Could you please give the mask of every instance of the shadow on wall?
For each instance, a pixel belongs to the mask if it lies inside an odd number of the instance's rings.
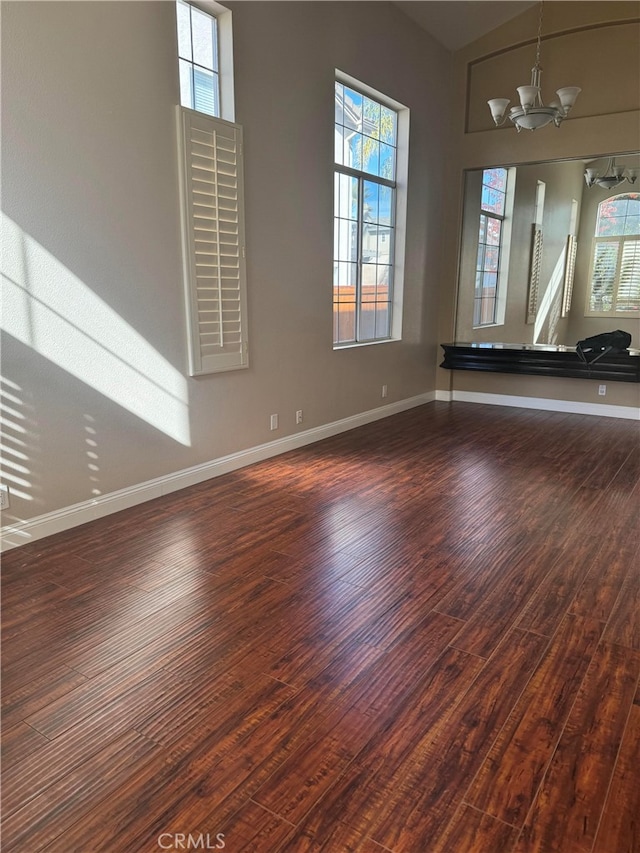
[[[1,447],[2,465],[2,482],[10,488],[12,496],[28,502],[34,501],[40,489],[34,471],[39,468],[38,459],[40,449],[37,420],[35,416],[35,409],[29,392],[16,382],[5,376],[0,376]]]
[[[83,506],[86,516],[92,503],[114,498],[121,488],[134,489],[146,480],[136,467],[143,452],[155,454],[167,471],[186,460],[189,449],[120,406],[4,331],[2,337],[2,374],[0,378],[0,409],[1,413],[0,446],[2,459],[1,482],[9,488],[10,506],[2,512],[2,529],[20,543],[29,540],[29,534],[20,532],[21,525],[33,518],[52,513],[76,512],[77,506]]]

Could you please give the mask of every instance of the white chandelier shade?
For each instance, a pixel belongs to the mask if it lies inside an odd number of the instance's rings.
[[[541,1],[535,63],[531,71],[531,84],[517,87],[520,105],[511,107],[507,115],[507,108],[511,101],[507,98],[494,98],[487,101],[495,124],[500,127],[508,118],[515,126],[518,132],[524,129],[533,131],[553,122],[557,128],[567,116],[574,104],[582,88],[575,86],[560,87],[556,92],[557,98],[548,105],[544,104],[541,93],[541,81],[540,50],[543,5]]]

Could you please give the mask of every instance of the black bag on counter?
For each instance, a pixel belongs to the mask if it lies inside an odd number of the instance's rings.
[[[576,346],[576,351],[580,359],[585,363],[592,364],[608,353],[618,354],[627,350],[630,346],[632,337],[630,333],[620,330],[616,330],[610,332],[602,333],[585,339],[578,342]]]

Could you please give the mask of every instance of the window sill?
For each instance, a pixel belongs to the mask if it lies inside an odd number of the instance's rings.
[[[583,314],[586,319],[593,318],[608,319],[617,321],[629,319],[640,319],[640,311],[632,311],[628,312],[604,313],[600,313],[592,312]]]
[[[349,349],[354,349],[372,346],[382,344],[386,344],[400,341],[402,339],[396,338],[386,338],[380,340],[360,342],[352,342],[341,344],[333,344],[333,350],[337,351]]]

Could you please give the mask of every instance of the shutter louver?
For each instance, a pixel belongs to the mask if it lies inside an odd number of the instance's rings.
[[[223,120],[180,108],[180,132],[183,170],[182,179],[185,276],[190,347],[190,374],[197,375],[248,367],[246,329],[246,283],[244,250],[242,147],[242,127]]]

